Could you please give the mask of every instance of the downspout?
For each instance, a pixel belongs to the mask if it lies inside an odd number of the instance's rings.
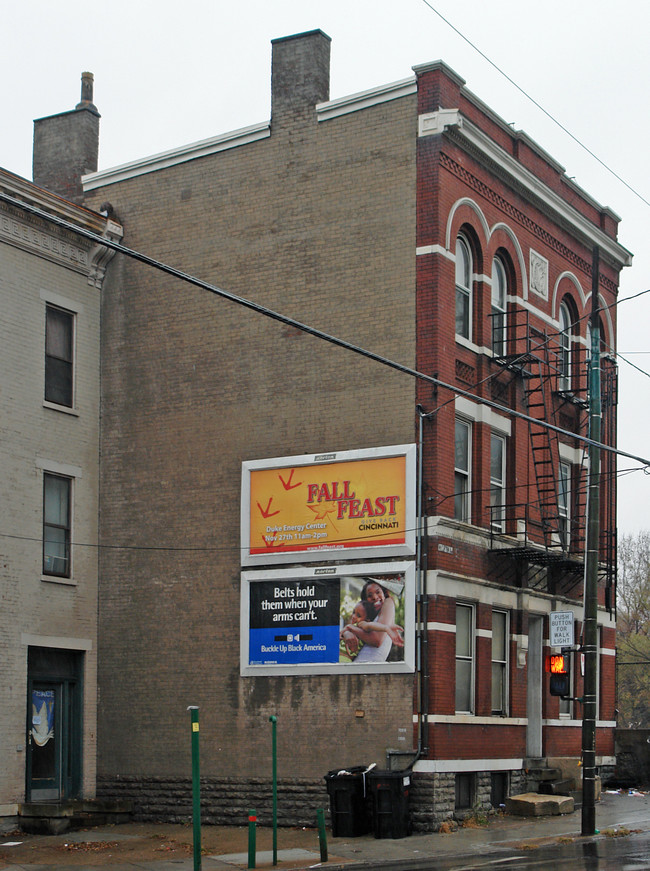
[[[413,764],[423,755],[428,754],[428,737],[427,718],[429,707],[428,628],[428,591],[427,587],[428,563],[428,542],[427,519],[424,498],[423,463],[423,421],[430,416],[425,413],[423,407],[418,404],[417,408],[419,420],[418,471],[418,521],[416,581],[418,628],[419,668],[420,690],[418,697],[418,752]]]
[[[418,727],[417,747],[415,751],[387,750],[387,759],[390,770],[392,757],[414,755],[406,768],[411,769],[422,756],[428,754],[428,738],[427,721],[429,686],[428,657],[428,634],[427,629],[428,617],[427,568],[428,558],[426,520],[424,505],[423,464],[423,420],[431,416],[425,412],[419,403],[416,407],[418,414],[418,449],[417,490],[416,499],[417,503],[416,568],[416,612],[415,616],[416,656],[416,712]]]

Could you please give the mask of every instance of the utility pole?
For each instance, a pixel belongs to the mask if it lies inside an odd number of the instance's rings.
[[[601,414],[600,339],[598,305],[599,269],[599,250],[596,246],[593,251],[592,269],[591,350],[589,376],[589,469],[586,551],[583,599],[584,611],[584,628],[583,647],[585,662],[583,696],[582,749],[583,778],[582,835],[593,835],[596,831],[595,821],[596,741],[598,630],[597,622],[598,602],[598,580],[600,529],[600,460]]]

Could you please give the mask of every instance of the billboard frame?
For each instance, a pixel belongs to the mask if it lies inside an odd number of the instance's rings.
[[[252,460],[242,462],[241,501],[241,565],[254,566],[322,561],[334,559],[350,560],[388,558],[414,556],[416,551],[416,444],[406,444],[362,449]],[[256,471],[265,470],[307,469],[314,466],[332,465],[393,458],[404,457],[404,528],[403,542],[390,544],[372,543],[369,535],[366,544],[360,546],[330,545],[324,544],[314,545],[313,549],[293,549],[287,548],[277,552],[251,553],[251,478]]]
[[[240,608],[240,676],[302,676],[344,674],[412,674],[415,670],[415,561],[380,562],[318,566],[306,566],[243,571],[241,577]],[[336,579],[350,577],[355,579],[370,578],[392,574],[403,575],[404,583],[404,659],[394,662],[359,663],[355,662],[288,664],[250,664],[250,586],[258,582],[271,582],[279,584],[285,582]]]

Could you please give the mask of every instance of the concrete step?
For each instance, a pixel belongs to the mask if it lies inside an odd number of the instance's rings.
[[[560,780],[562,779],[562,770],[558,768],[538,767],[540,768],[528,768],[526,773],[528,780],[534,780],[539,782]]]
[[[60,834],[66,831],[92,826],[129,822],[132,812],[132,802],[126,801],[94,800],[80,799],[60,802],[33,802],[19,805],[18,814],[18,822],[21,830],[31,834]]]
[[[531,817],[535,816],[569,814],[574,811],[574,801],[572,797],[561,795],[543,795],[536,793],[525,793],[521,795],[506,797],[506,812],[515,815]]]
[[[563,780],[545,781],[539,783],[538,791],[540,794],[551,795],[571,795],[574,790],[575,786],[573,779],[567,779]]]

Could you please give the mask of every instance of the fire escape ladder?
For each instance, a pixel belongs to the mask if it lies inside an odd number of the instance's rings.
[[[537,505],[544,543],[547,548],[563,552],[567,550],[567,529],[561,522],[559,507],[559,442],[557,433],[548,427],[530,422],[529,429],[531,450],[537,493]],[[549,348],[548,340],[541,334],[531,336],[531,346],[536,349],[531,354],[528,367],[524,375],[524,392],[528,416],[543,423],[553,423],[555,418],[552,388],[552,379],[556,369],[553,350]]]

